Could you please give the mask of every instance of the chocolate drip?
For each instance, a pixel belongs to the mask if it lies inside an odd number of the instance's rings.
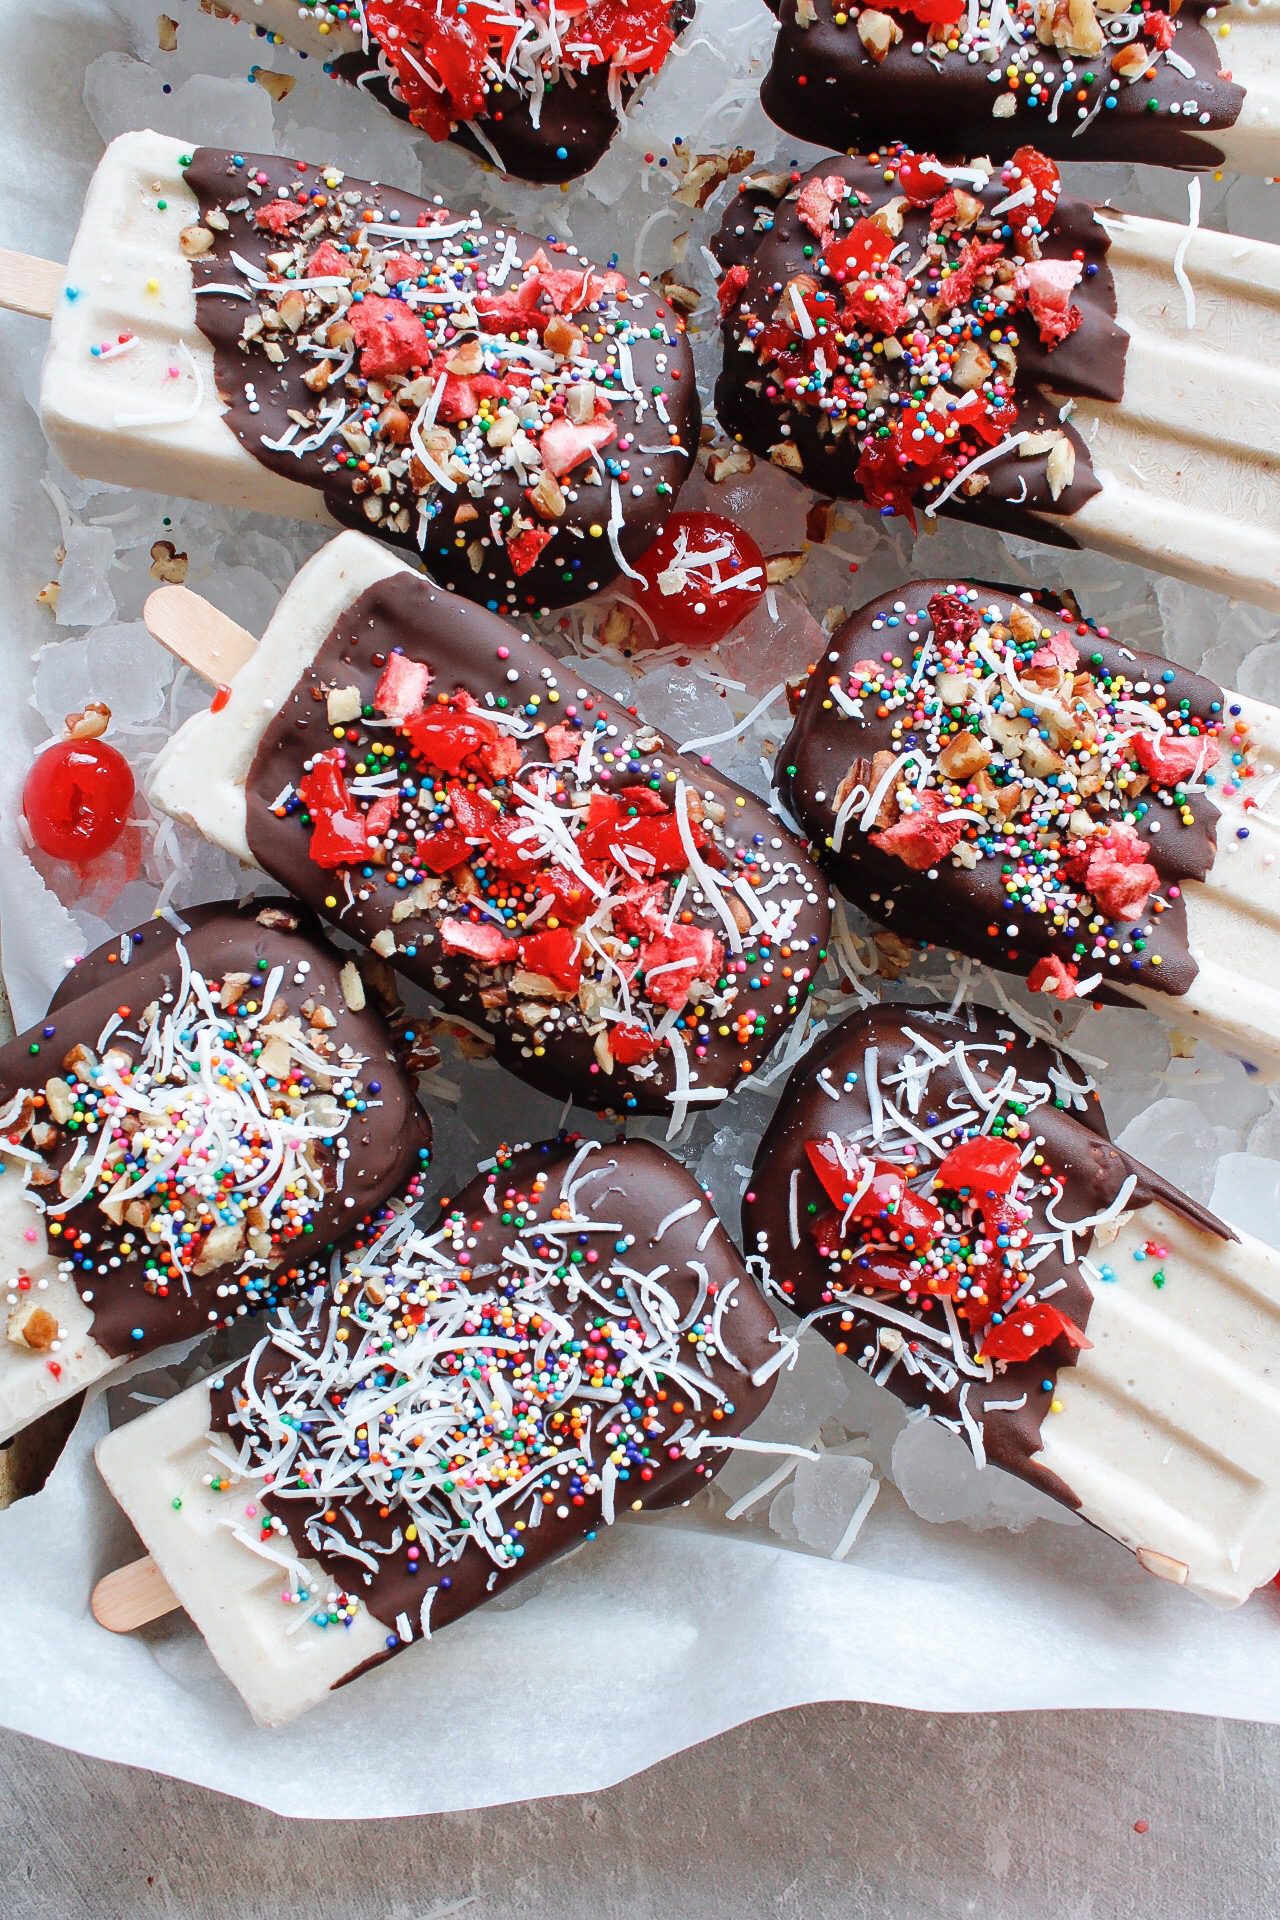
[[[786,807],[811,837],[818,858],[847,898],[907,940],[944,946],[1022,975],[1044,955],[1072,963],[1080,928],[1053,927],[1051,914],[1026,910],[1009,894],[1003,860],[990,854],[966,870],[945,857],[931,873],[914,871],[896,856],[877,847],[855,819],[847,823],[839,850],[831,845],[837,810],[834,795],[853,762],[887,749],[899,753],[917,743],[910,728],[894,743],[895,722],[906,724],[903,712],[880,714],[869,701],[860,720],[830,700],[828,688],[833,679],[845,688],[854,662],[908,652],[933,629],[928,608],[935,596],[954,594],[956,584],[937,580],[912,583],[862,606],[837,630],[806,686],[794,723],[775,765],[775,786]],[[1190,949],[1182,881],[1204,879],[1214,864],[1219,812],[1207,792],[1196,792],[1190,819],[1174,806],[1154,807],[1133,825],[1159,878],[1160,911],[1106,929],[1121,945],[1140,932],[1144,947],[1076,962],[1081,973],[1104,972],[1094,996],[1123,1003],[1126,983],[1174,995],[1186,994],[1199,969]],[[1146,684],[1173,709],[1185,699],[1192,715],[1207,726],[1222,721],[1224,694],[1212,681],[1156,655],[1126,648],[1069,609],[1038,598],[1036,605],[1080,647],[1080,668],[1098,678],[1116,674]],[[1018,591],[981,584],[981,607],[999,607],[1004,619],[1018,603]],[[872,624],[887,617],[894,626]]]
[[[190,1293],[174,1280],[165,1298],[143,1285],[149,1242],[105,1273],[75,1264],[78,1254],[94,1262],[115,1255],[118,1232],[93,1195],[59,1216],[62,1232],[48,1244],[71,1262],[70,1275],[92,1314],[92,1338],[114,1357],[132,1356],[233,1319],[245,1306],[262,1307],[320,1276],[327,1252],[384,1203],[426,1161],[431,1129],[393,1052],[385,1022],[371,1009],[350,1011],[339,984],[343,961],[291,903],[223,903],[187,910],[188,935],[153,920],[128,935],[131,959],[121,966],[118,937],[84,958],[56,993],[47,1018],[0,1050],[0,1108],[26,1088],[39,1093],[51,1077],[63,1075],[65,1057],[78,1043],[96,1051],[103,1031],[122,1008],[130,1009],[122,1032],[112,1034],[109,1045],[137,1058],[140,1050],[127,1036],[149,1003],[179,988],[182,946],[194,971],[211,983],[237,973],[262,982],[277,965],[285,969],[277,994],[292,1015],[308,1000],[328,1009],[336,1024],[322,1036],[335,1050],[345,1044],[366,1061],[357,1076],[368,1105],[350,1118],[339,1138],[346,1155],[339,1187],[336,1149],[320,1150],[332,1181],[303,1241],[289,1243],[276,1269],[261,1261],[235,1281],[242,1258],[189,1278]],[[45,1154],[48,1165],[59,1174],[83,1133],[59,1130],[60,1138]],[[9,1160],[0,1178],[18,1180],[17,1163]],[[57,1185],[42,1191],[57,1201]]]
[[[355,686],[369,711],[386,657],[397,651],[431,668],[433,696],[464,692],[487,710],[497,700],[508,712],[538,715],[538,728],[564,721],[568,711],[606,713],[617,729],[592,757],[589,785],[601,794],[653,781],[670,797],[679,773],[692,793],[723,805],[727,882],[746,853],[792,866],[782,897],[796,906],[795,929],[786,943],[763,955],[759,941],[747,940],[744,951],[756,964],[740,975],[735,1004],[727,1017],[705,1020],[688,1039],[699,1086],[728,1088],[766,1056],[811,991],[807,983],[789,1003],[777,966],[816,972],[830,926],[826,887],[798,839],[784,831],[766,806],[693,759],[680,756],[668,739],[578,680],[535,643],[489,613],[451,600],[419,577],[397,572],[360,595],[322,645],[313,663],[264,733],[246,787],[248,842],[260,866],[366,946],[390,929],[398,942],[392,962],[453,1012],[492,1030],[498,1060],[535,1086],[597,1109],[670,1113],[677,1080],[672,1054],[665,1049],[640,1067],[603,1071],[576,998],[562,1003],[559,1023],[545,1045],[520,1015],[530,995],[502,991],[495,1006],[481,996],[512,971],[478,970],[467,955],[443,951],[439,925],[457,905],[423,909],[397,922],[391,916],[404,895],[374,866],[357,877],[349,899],[339,876],[307,858],[308,835],[297,813],[276,813],[277,796],[301,780],[306,760],[335,744],[325,721],[324,689]],[[548,765],[546,732],[533,730],[519,743],[525,766]],[[725,925],[705,900],[699,905],[689,893],[683,911],[723,940]],[[749,995],[750,1023],[745,1038],[735,1031],[739,1008]]]
[[[579,73],[568,68],[542,93],[539,122],[534,125],[530,97],[520,86],[505,86],[493,109],[478,114],[473,123],[457,123],[448,139],[489,163],[499,153],[505,174],[535,183],[558,184],[586,175],[603,157],[624,124],[609,98],[610,70],[608,63],[598,63]],[[409,110],[378,60],[376,51],[347,52],[331,64],[338,78],[358,84],[401,120],[409,120]],[[621,74],[620,79],[621,114],[624,118],[638,90],[655,76]],[[694,0],[676,0],[671,9],[671,27],[679,36],[693,18]]]
[[[252,285],[231,255],[270,279],[269,256],[278,255],[288,239],[259,227],[253,216],[282,195],[320,194],[319,218],[340,211],[336,233],[359,233],[366,210],[376,222],[398,223],[407,235],[453,221],[446,209],[389,187],[338,174],[336,189],[325,179],[333,170],[268,156],[234,156],[222,150],[198,148],[185,172],[205,219],[214,211],[231,209],[208,250],[191,259],[198,322],[214,351],[218,390],[228,424],[253,458],[285,478],[318,489],[333,520],[383,540],[424,562],[436,580],[461,595],[509,610],[572,604],[612,581],[619,567],[604,531],[611,522],[615,487],[624,517],[616,542],[630,561],[650,544],[690,470],[698,444],[700,416],[692,358],[682,324],[661,295],[644,286],[620,309],[634,333],[628,348],[637,389],[660,398],[679,441],[678,451],[643,452],[668,436],[654,405],[638,420],[615,371],[595,384],[615,402],[620,435],[632,434],[630,450],[613,443],[604,451],[616,474],[594,458],[565,478],[563,512],[538,526],[553,537],[523,572],[514,567],[500,531],[510,516],[530,511],[517,473],[505,467],[476,498],[465,483],[450,490],[429,481],[432,516],[420,548],[416,494],[394,489],[378,522],[369,519],[367,481],[335,430],[302,455],[266,445],[297,429],[294,412],[318,422],[320,401],[304,380],[315,375],[319,360],[296,353],[287,328],[265,336],[284,357],[277,366],[266,354],[263,337],[242,348],[240,335],[254,307],[235,295],[201,289]],[[481,223],[451,264],[467,276],[506,260],[504,287],[517,285],[526,262],[546,246],[531,236]],[[616,299],[609,295],[587,319],[602,328]],[[352,368],[345,389],[355,401],[368,390]],[[389,510],[399,504],[410,508],[407,528],[396,530]],[[587,273],[589,262],[565,255],[558,263]],[[275,279],[274,290],[287,294],[289,282]],[[315,240],[334,235],[325,224]],[[380,241],[394,251],[394,233]],[[456,344],[475,335],[462,330]]]
[[[874,1048],[876,1082],[882,1089],[909,1056],[927,1064],[929,1051],[911,1040],[911,1029],[942,1053],[966,1042],[969,1074],[988,1095],[1012,1066],[1024,1085],[1044,1084],[1045,1098],[1018,1113],[1042,1142],[1046,1173],[1062,1183],[1059,1199],[1030,1197],[1032,1233],[1056,1232],[1045,1205],[1066,1221],[1089,1219],[1109,1207],[1131,1174],[1137,1180],[1125,1212],[1159,1202],[1204,1231],[1231,1240],[1231,1229],[1111,1143],[1094,1091],[1080,1108],[1055,1106],[1055,1086],[1087,1086],[1075,1065],[1040,1042],[1029,1041],[1002,1016],[972,1005],[957,1013],[894,1004],[852,1017],[823,1037],[793,1071],[758,1152],[743,1210],[744,1245],[767,1262],[773,1293],[800,1314],[822,1313],[813,1326],[873,1378],[893,1352],[879,1339],[886,1319],[860,1308],[856,1264],[837,1268],[822,1257],[810,1231],[813,1218],[831,1206],[808,1160],[805,1144],[833,1134],[847,1139],[871,1120],[868,1051]],[[986,1458],[1074,1507],[1077,1496],[1036,1459],[1057,1373],[1079,1357],[1070,1341],[1062,1336],[1026,1360],[999,1363],[992,1381],[960,1372],[948,1390],[899,1362],[885,1384],[908,1407],[921,1408],[965,1433],[965,1414],[977,1425]],[[1056,1244],[1034,1270],[1033,1295],[1052,1291],[1052,1304],[1086,1333],[1093,1295],[1081,1265],[1094,1240],[1088,1227],[1075,1233],[1076,1260],[1067,1262]],[[926,1129],[977,1103],[959,1068],[950,1060],[932,1066],[914,1123]],[[941,1363],[955,1353],[940,1304],[921,1297],[901,1309],[939,1337],[919,1342],[920,1350]],[[799,1244],[793,1244],[791,1226],[793,1181]],[[840,1290],[838,1272],[854,1275],[856,1286]],[[970,1357],[977,1343],[971,1328],[962,1342]]]
[[[1065,433],[1075,455],[1073,475],[1054,499],[1044,453],[1022,458],[1015,446],[983,462],[980,475],[988,483],[974,498],[953,492],[938,511],[1007,532],[1072,546],[1077,544],[1064,522],[1100,490],[1084,439],[1061,415],[1062,396],[1087,396],[1113,402],[1122,399],[1128,334],[1117,322],[1114,280],[1106,263],[1109,242],[1089,203],[1062,197],[1040,242],[1041,258],[1050,261],[1082,260],[1085,275],[1069,296],[1082,314],[1081,324],[1052,350],[1045,349],[1030,313],[1019,313],[1014,433]],[[855,475],[862,449],[854,432],[833,436],[821,409],[768,397],[771,373],[760,361],[746,333],[745,312],[764,319],[775,310],[782,288],[797,275],[813,271],[821,250],[798,211],[798,199],[808,181],[838,176],[862,196],[868,214],[900,194],[897,182],[886,183],[883,166],[862,158],[832,158],[820,162],[779,199],[758,189],[742,192],[726,212],[713,249],[723,269],[745,266],[748,277],[723,318],[724,358],[715,398],[721,425],[763,458],[785,436],[800,458],[799,478],[822,494],[857,499],[864,497]],[[907,205],[899,238],[907,262],[918,259],[929,234],[931,208]],[[983,189],[965,185],[989,210],[1009,196],[998,172]]]
[[[895,139],[954,160],[976,150],[1003,161],[1025,142],[1058,160],[1131,162],[1201,168],[1220,162],[1224,154],[1211,134],[1234,125],[1244,104],[1245,90],[1222,76],[1216,44],[1203,22],[1212,0],[1188,0],[1177,13],[1173,51],[1194,70],[1189,74],[1161,59],[1136,85],[1123,82],[1085,125],[1068,80],[1065,105],[1051,115],[1050,100],[1062,81],[1062,53],[1034,43],[1036,58],[1048,71],[1038,107],[1029,106],[1026,79],[1016,92],[992,82],[1008,59],[970,61],[963,52],[946,52],[938,65],[921,50],[928,31],[907,13],[896,17],[903,36],[877,65],[857,34],[857,6],[848,8],[843,28],[835,24],[833,0],[818,0],[813,23],[803,28],[797,20],[797,0],[769,1],[782,20],[761,97],[766,111],[781,128],[818,145],[866,150]],[[1094,73],[1089,103],[1100,98],[1111,76],[1112,44],[1091,60],[1077,55],[1073,80]],[[1016,111],[1004,118],[992,113],[996,99],[1016,101]]]
[[[655,1357],[655,1377],[643,1403],[655,1422],[645,1469],[629,1459],[616,1488],[615,1512],[683,1503],[722,1465],[713,1440],[739,1434],[757,1418],[771,1396],[773,1380],[757,1386],[750,1376],[772,1353],[778,1327],[771,1312],[745,1273],[742,1258],[694,1179],[661,1149],[633,1140],[599,1148],[583,1165],[588,1177],[573,1187],[577,1217],[618,1222],[632,1243],[616,1250],[611,1236],[587,1236],[599,1262],[585,1268],[596,1302],[567,1276],[551,1284],[551,1306],[588,1346],[603,1323],[598,1297],[616,1301],[615,1318],[633,1324]],[[482,1545],[467,1542],[456,1558],[434,1563],[425,1539],[419,1559],[392,1545],[410,1518],[404,1506],[377,1504],[361,1490],[327,1505],[289,1480],[253,1497],[285,1526],[298,1554],[318,1562],[339,1587],[356,1595],[391,1632],[385,1659],[399,1649],[395,1623],[407,1617],[416,1638],[423,1602],[434,1587],[429,1618],[433,1633],[578,1544],[608,1520],[600,1489],[545,1504],[538,1484],[506,1510],[510,1521],[524,1517],[528,1502],[537,1502],[541,1517],[522,1534],[523,1556],[499,1566]],[[470,1269],[454,1269],[458,1285],[504,1293],[518,1309],[529,1280],[528,1262],[512,1260],[511,1248],[536,1248],[538,1240],[513,1222],[551,1222],[577,1155],[574,1145],[559,1140],[523,1149],[496,1165],[496,1210],[486,1175],[478,1176],[439,1216],[466,1220]],[[684,1319],[702,1296],[708,1317],[719,1298],[731,1300],[703,1375],[725,1398],[697,1397],[663,1372],[652,1335],[637,1324],[614,1265],[643,1274],[661,1270],[660,1286]],[[211,1385],[211,1426],[238,1450],[256,1426],[240,1391],[247,1364],[260,1393],[286,1379],[292,1357],[268,1337],[250,1361]],[[373,1550],[379,1564],[374,1572],[316,1542],[322,1515],[327,1526]],[[582,1473],[599,1474],[610,1451],[606,1398],[591,1429]],[[675,1433],[709,1437],[706,1454],[671,1459],[667,1448]],[[323,1307],[307,1342],[317,1352],[328,1323]],[[528,1195],[535,1180],[545,1181],[532,1205],[506,1200],[508,1193]],[[682,1365],[697,1375],[696,1346],[682,1342]],[[553,1369],[562,1350],[553,1341],[543,1369]],[[387,1365],[394,1372],[397,1356],[392,1342]]]

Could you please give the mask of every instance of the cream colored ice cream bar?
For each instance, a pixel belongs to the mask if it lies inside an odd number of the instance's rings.
[[[596,0],[473,0],[458,9],[410,8],[398,0],[312,0],[250,0],[241,13],[252,25],[324,63],[325,71],[353,84],[435,140],[452,140],[518,178],[541,182],[567,182],[594,167],[620,130],[633,97],[662,67],[693,12],[693,0]]]
[[[1280,607],[1280,456],[1271,424],[1280,405],[1280,246],[1062,199],[1057,165],[1028,148],[1004,166],[943,167],[929,156],[892,149],[880,157],[824,160],[798,183],[746,192],[727,212],[718,237],[725,360],[716,395],[721,422],[750,448],[825,493],[860,499],[883,514],[928,520],[940,511],[1054,542],[1090,546],[1270,607]]]
[[[91,180],[62,295],[54,300],[41,393],[41,421],[59,458],[87,477],[326,523],[352,524],[423,560],[440,583],[506,610],[574,602],[606,584],[650,543],[692,465],[700,430],[696,383],[683,323],[659,291],[592,264],[572,249],[322,166],[198,147],[139,131],[114,140]]]
[[[748,1255],[784,1300],[876,1382],[963,1437],[980,1465],[992,1462],[1040,1486],[1133,1551],[1144,1569],[1222,1606],[1238,1605],[1280,1569],[1280,1253],[1233,1231],[1110,1143],[1092,1090],[1074,1065],[983,1008],[958,1012],[898,1005],[855,1016],[823,1038],[794,1071],[758,1153],[742,1216]]]
[[[603,1146],[564,1139],[503,1154],[432,1221],[405,1214],[350,1260],[310,1319],[281,1314],[246,1364],[145,1414],[99,1443],[97,1462],[169,1587],[260,1724],[277,1725],[317,1703],[330,1689],[433,1634],[626,1512],[688,1500],[767,1403],[773,1383],[754,1384],[778,1329],[703,1191],[676,1161],[644,1141]]]
[[[928,149],[951,142],[1001,160],[1029,141],[1060,160],[1124,161],[1201,168],[1217,164],[1265,176],[1280,171],[1280,11],[1275,0],[1186,0],[1181,6],[1131,8],[1122,0],[1076,0],[1072,6],[1017,0],[990,6],[934,0],[927,31],[918,13],[894,0],[769,0],[781,22],[762,96],[770,117],[802,138],[837,151],[868,150],[897,139]]]
[[[327,1252],[424,1170],[431,1134],[381,1016],[366,1004],[359,966],[336,955],[292,902],[192,908],[181,931],[155,920],[82,959],[41,1022],[0,1049],[0,1239],[5,1261],[0,1298],[6,1322],[0,1348],[0,1441],[135,1357],[298,1295],[323,1277]]]
[[[778,793],[847,897],[907,940],[940,944],[1027,976],[1034,987],[1064,1000],[1099,996],[1137,1001],[1179,1028],[1206,1032],[1269,1075],[1280,1071],[1280,714],[1153,654],[1139,652],[1049,595],[933,579],[891,590],[850,615],[811,672],[774,770]]]
[[[666,1113],[674,1135],[691,1110],[720,1103],[767,1055],[810,996],[830,931],[828,887],[801,842],[758,800],[678,748],[633,709],[616,705],[507,621],[447,595],[373,543],[349,533],[330,543],[299,573],[230,689],[181,729],[155,760],[148,789],[155,804],[270,875],[492,1039],[498,1060],[536,1085],[598,1111]]]

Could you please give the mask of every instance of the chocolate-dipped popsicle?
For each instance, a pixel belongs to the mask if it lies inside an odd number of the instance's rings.
[[[517,178],[548,183],[572,180],[595,167],[624,125],[635,95],[657,75],[694,12],[693,0],[482,0],[365,0],[356,8],[341,0],[299,6],[296,0],[255,0],[249,18],[257,30],[323,60],[326,71],[358,87],[435,141],[451,140]]]
[[[144,131],[114,140],[95,172],[53,320],[41,391],[42,424],[61,459],[86,476],[317,521],[353,525],[421,558],[439,581],[467,596],[510,610],[578,601],[606,584],[650,543],[693,464],[700,417],[691,355],[680,316],[646,283],[591,264],[576,250],[318,164],[190,146]]]
[[[799,137],[837,150],[866,149],[891,140],[1006,158],[1027,140],[1056,159],[1142,162],[1199,169],[1222,163],[1246,172],[1273,174],[1280,166],[1280,89],[1276,82],[1277,18],[1273,0],[1241,5],[1195,0],[1168,9],[1116,0],[1011,0],[1011,4],[966,6],[965,0],[887,0],[876,6],[841,0],[767,0],[780,24],[761,98],[772,119]]]
[[[1050,595],[940,580],[910,583],[859,608],[834,634],[799,695],[795,722],[774,766],[777,791],[841,889],[867,912],[911,941],[935,942],[1027,976],[1035,988],[1065,1000],[1084,996],[1135,1001],[1185,1029],[1206,1031],[1267,1072],[1280,1064],[1280,714],[1157,655],[1133,649]]]
[[[172,1591],[159,1604],[184,1606],[259,1722],[276,1725],[315,1704],[326,1692],[436,1632],[629,1511],[688,1501],[767,1403],[773,1383],[753,1380],[771,1355],[778,1328],[702,1189],[678,1163],[648,1142],[560,1142],[506,1152],[431,1220],[404,1214],[347,1263],[309,1319],[283,1313],[246,1363],[158,1407],[99,1443],[97,1462]]]
[[[837,159],[747,188],[727,211],[717,241],[725,360],[715,395],[721,424],[750,448],[825,494],[859,499],[883,515],[928,520],[940,512],[1060,544],[1092,546],[1270,606],[1280,606],[1280,468],[1268,422],[1280,398],[1280,248],[1062,198],[1056,163],[1026,146],[999,170],[984,160],[949,168],[930,156],[890,146],[872,156]]]
[[[1280,1254],[1226,1226],[1112,1144],[1081,1070],[989,1011],[886,1005],[838,1025],[795,1068],[760,1147],[742,1215],[748,1259],[787,1303],[877,1383],[963,1437],[981,1466],[991,1461],[1040,1487],[1133,1550],[1146,1570],[1221,1605],[1238,1605],[1280,1565]]]
[[[211,707],[182,728],[156,760],[148,791],[156,804],[269,874],[460,1015],[492,1034],[498,1060],[534,1084],[598,1110],[670,1113],[673,1133],[691,1109],[720,1103],[765,1057],[808,998],[830,928],[828,886],[799,840],[760,802],[587,682],[506,621],[450,597],[372,543],[346,533],[316,555],[290,585],[260,645]]]
[[[0,1439],[140,1353],[225,1324],[304,1290],[324,1274],[327,1254],[393,1193],[415,1180],[429,1158],[430,1130],[381,1016],[365,1000],[359,960],[338,955],[292,901],[259,901],[192,908],[185,933],[156,920],[87,956],[67,979],[44,1021],[0,1049],[0,1235],[5,1247],[6,1340],[0,1347]]]

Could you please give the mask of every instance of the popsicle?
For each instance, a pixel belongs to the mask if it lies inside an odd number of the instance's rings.
[[[761,96],[768,114],[790,133],[837,150],[864,149],[892,139],[925,146],[954,138],[961,149],[1005,159],[1025,140],[1058,159],[1124,161],[1202,168],[1220,163],[1247,173],[1280,173],[1280,17],[1274,0],[1131,7],[1126,0],[887,0],[875,7],[842,0],[766,0],[781,22]]]
[[[934,941],[1028,977],[1035,988],[1067,1001],[1078,997],[1133,1000],[1188,1031],[1203,1030],[1265,1071],[1280,1068],[1280,714],[1155,655],[1135,650],[1049,595],[939,580],[910,583],[862,606],[836,631],[799,696],[793,727],[775,762],[777,790],[844,894],[910,941]]]
[[[656,75],[693,14],[693,0],[516,0],[365,0],[355,7],[346,0],[250,0],[240,12],[262,35],[323,61],[326,71],[359,86],[397,116],[437,140],[453,140],[512,175],[535,182],[566,182],[594,168],[620,131],[636,91]]]
[[[90,954],[73,970],[42,1022],[0,1049],[0,1234],[6,1338],[0,1344],[0,1441],[139,1354],[276,1304],[324,1278],[326,1255],[394,1192],[416,1183],[429,1155],[430,1131],[381,1015],[365,1002],[359,962],[337,955],[293,902],[218,903],[188,911],[185,933],[157,920]]]
[[[1280,1254],[1226,1226],[1109,1142],[1093,1093],[1078,1068],[992,1013],[886,1005],[838,1025],[797,1065],[761,1144],[742,1214],[749,1265],[858,1367],[910,1407],[961,1434],[980,1466],[992,1462],[1044,1489],[1133,1551],[1145,1570],[1223,1606],[1238,1605],[1280,1568]]]
[[[147,609],[152,631],[214,681],[232,681],[160,751],[149,780],[153,803],[263,870],[493,1039],[498,1060],[536,1085],[599,1110],[670,1114],[672,1136],[692,1110],[721,1102],[764,1058],[809,997],[829,930],[829,890],[799,838],[782,828],[767,806],[674,745],[629,708],[603,696],[506,621],[448,596],[375,544],[345,533],[312,558],[288,588],[259,646],[232,627],[233,644],[249,657],[236,672],[223,652],[210,661],[199,644],[209,609],[183,589],[160,590]]]
[[[90,477],[325,523],[352,524],[420,557],[443,585],[506,610],[574,602],[607,583],[649,544],[691,467],[699,437],[698,400],[684,324],[659,293],[577,253],[321,165],[187,146],[157,133],[130,132],[110,144],[92,179],[61,292],[49,298],[55,268],[19,259],[0,274],[0,302],[50,311],[52,325],[41,390],[41,417],[54,451],[73,470]]]
[[[767,1360],[778,1328],[702,1190],[678,1163],[648,1142],[577,1145],[563,1140],[503,1154],[430,1223],[404,1214],[351,1261],[309,1319],[282,1312],[245,1364],[148,1412],[98,1443],[98,1466],[153,1557],[99,1583],[95,1614],[117,1630],[181,1604],[259,1723],[275,1726],[308,1708],[335,1687],[428,1637],[629,1511],[685,1502],[706,1482],[773,1391],[751,1377]]]
[[[930,521],[939,511],[1057,544],[1091,546],[1271,607],[1280,607],[1280,458],[1271,424],[1280,405],[1280,247],[1062,199],[1056,164],[1027,146],[999,171],[980,161],[959,169],[895,147],[869,158],[825,159],[801,179],[786,175],[748,191],[727,211],[717,242],[725,353],[716,399],[722,425],[752,449],[826,494],[861,499],[880,513]]]

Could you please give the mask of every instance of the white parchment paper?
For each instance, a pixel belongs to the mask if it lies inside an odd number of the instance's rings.
[[[994,1470],[979,1475],[958,1443],[930,1426],[906,1427],[895,1403],[813,1340],[755,1434],[813,1447],[812,1461],[735,1458],[717,1490],[681,1513],[625,1520],[607,1537],[273,1735],[257,1731],[180,1614],[128,1640],[103,1634],[87,1611],[94,1580],[138,1550],[91,1463],[99,1433],[180,1376],[153,1371],[91,1401],[45,1492],[0,1515],[0,1720],[43,1739],[204,1783],[298,1817],[387,1816],[598,1788],[755,1714],[822,1698],[864,1699],[941,1712],[1128,1705],[1280,1720],[1280,1592],[1224,1616],[1146,1577],[1126,1554],[1047,1501]],[[770,22],[758,0],[703,0],[691,40],[588,186],[565,194],[503,185],[456,152],[429,148],[306,64],[182,0],[176,53],[157,52],[155,8],[139,0],[0,0],[9,30],[0,76],[0,245],[62,258],[102,141],[128,126],[154,125],[200,142],[288,152],[493,207],[635,269],[661,270],[679,250],[681,279],[709,291],[711,270],[700,252],[725,196],[698,215],[671,197],[684,154],[749,146],[762,168],[808,157],[766,124],[754,99]],[[23,851],[16,801],[33,749],[88,697],[112,704],[114,738],[141,772],[160,739],[206,696],[152,646],[138,622],[156,539],[190,554],[189,583],[255,631],[316,535],[272,522],[96,487],[50,471],[33,407],[43,328],[0,315],[3,624],[0,628],[0,922],[5,980],[19,1021],[34,1020],[77,953],[150,913],[161,894],[183,905],[240,885],[225,859],[146,818],[90,885]],[[815,620],[919,573],[956,572],[1075,588],[1090,612],[1255,696],[1280,699],[1280,643],[1267,616],[1110,562],[943,527],[917,543],[849,509],[800,574],[698,673],[676,662],[590,661],[599,683],[626,685],[651,718],[685,739],[729,729],[821,644]],[[1239,1064],[1202,1047],[1190,1055],[1147,1015],[1085,1014],[1072,1041],[1101,1067],[1109,1119],[1131,1149],[1260,1235],[1275,1239],[1280,1197],[1280,1109]],[[502,1139],[551,1132],[559,1112],[489,1065],[448,1058],[424,1089],[436,1120],[442,1187]],[[760,1086],[696,1127],[683,1147],[736,1230],[736,1201],[775,1090]],[[769,553],[803,548],[807,495],[768,472],[714,502],[747,518]],[[1076,187],[1173,218],[1185,216],[1186,182],[1128,169],[1077,170]],[[1206,178],[1205,222],[1275,237],[1275,190]],[[778,703],[715,757],[758,791],[784,719]],[[889,989],[950,997],[955,981],[940,960]],[[551,643],[592,652],[591,617],[555,624]],[[256,61],[297,80],[280,104],[249,77]],[[716,358],[704,310],[698,352],[704,376]],[[34,600],[52,577],[62,582],[56,616]]]

